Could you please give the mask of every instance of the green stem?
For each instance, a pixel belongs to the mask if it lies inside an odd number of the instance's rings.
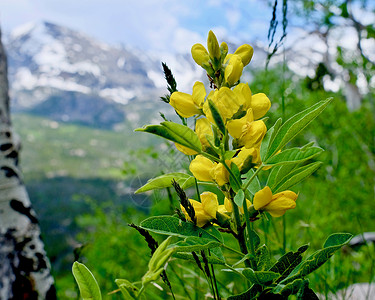
[[[140,299],[140,297],[143,292],[145,288],[145,287],[143,284],[140,289],[138,294],[137,299]]]

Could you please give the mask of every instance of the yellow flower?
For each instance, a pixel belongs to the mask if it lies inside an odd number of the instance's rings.
[[[197,114],[201,114],[201,109],[202,109],[206,93],[203,83],[196,81],[193,87],[193,91],[192,95],[186,93],[180,92],[175,92],[171,94],[170,101],[170,105],[175,108],[179,115],[186,118],[193,116]]]
[[[272,195],[272,192],[268,186],[266,187],[256,193],[255,193],[253,201],[254,203],[254,208],[257,210],[263,210],[268,212],[274,217],[279,217],[285,214],[286,210],[292,209],[296,207],[296,200],[298,196],[297,194],[289,190],[285,191]]]
[[[201,44],[196,44],[192,46],[191,53],[193,58],[196,63],[202,67],[206,67],[209,66],[209,59],[210,61],[209,55],[205,47]]]
[[[193,207],[195,212],[196,222],[196,226],[202,227],[211,221],[211,220],[216,219],[216,213],[218,210],[219,206],[217,198],[217,195],[211,192],[205,192],[200,195],[201,202],[195,201],[197,200],[189,199],[189,200]],[[187,219],[191,221],[191,220],[184,207],[180,206],[185,215]]]
[[[239,102],[243,105],[243,110],[246,111],[250,108],[252,108],[253,116],[254,120],[257,120],[264,116],[271,107],[271,103],[268,97],[264,93],[260,93],[252,95],[251,91],[247,83],[239,83],[233,90],[237,97]]]
[[[212,127],[211,129],[211,124],[208,120],[207,118],[201,118],[197,120],[195,126],[195,131],[202,145],[203,149],[204,150],[209,147],[210,147],[210,145],[207,140],[206,136],[213,136]]]
[[[261,162],[259,149],[257,148],[252,148],[246,149],[248,148],[243,147],[237,155],[237,156],[231,159],[232,162],[236,164],[242,174],[246,173],[253,165],[259,165]]]
[[[222,163],[218,163],[211,169],[210,174],[213,179],[219,186],[223,186],[225,184],[229,182],[229,173],[228,171]],[[230,161],[229,160],[225,162],[230,165]]]
[[[227,126],[228,131],[231,136],[236,139],[237,148],[244,146],[247,148],[259,148],[261,142],[263,138],[267,131],[267,128],[262,120],[254,121],[253,113],[251,107],[247,112],[245,116],[239,119],[232,120],[228,121]]]
[[[194,155],[198,153],[194,150],[177,143],[175,143],[175,145],[177,149],[178,150],[186,155]]]
[[[242,74],[243,68],[244,66],[242,62],[241,56],[234,54],[230,56],[228,63],[224,71],[224,75],[225,79],[229,86],[233,86],[240,78]]]
[[[224,199],[224,206],[223,204],[225,211],[226,212],[232,212],[232,205],[231,200],[226,197]],[[247,207],[250,207],[252,204],[250,200],[246,199]],[[243,207],[241,207],[239,208],[241,213],[243,214],[244,212]],[[223,208],[222,209],[223,211]]]
[[[213,162],[209,159],[201,155],[197,155],[191,162],[189,168],[195,178],[202,181],[213,181],[213,179],[211,175],[211,170],[215,167],[215,163]]]
[[[239,103],[235,93],[227,87],[221,87],[220,89],[215,91],[211,91],[207,98],[211,100],[214,104],[218,110],[224,122],[232,118],[235,113],[237,113],[242,103]],[[208,101],[206,101],[203,106],[203,111],[209,121],[214,124],[214,120],[212,116],[211,111],[209,107]]]
[[[249,85],[246,83],[239,83],[233,90],[239,104],[242,105],[242,109],[246,112],[250,107],[251,109],[252,94]]]
[[[244,67],[245,66],[251,61],[253,54],[254,50],[253,49],[250,45],[246,44],[244,44],[237,48],[237,49],[234,54],[238,55],[242,58],[241,59]]]

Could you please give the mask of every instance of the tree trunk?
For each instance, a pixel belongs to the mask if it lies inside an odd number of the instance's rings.
[[[56,299],[56,293],[53,279],[50,273],[50,264],[45,252],[43,243],[41,239],[39,224],[22,180],[21,174],[18,164],[19,145],[12,130],[10,117],[6,55],[1,40],[1,30],[0,32],[0,299]]]

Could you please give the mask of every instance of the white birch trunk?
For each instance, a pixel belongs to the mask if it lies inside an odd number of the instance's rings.
[[[56,299],[56,293],[53,279],[50,273],[50,264],[45,252],[37,219],[24,185],[18,163],[18,157],[19,145],[12,130],[10,118],[6,57],[1,40],[1,30],[0,32],[0,299]]]

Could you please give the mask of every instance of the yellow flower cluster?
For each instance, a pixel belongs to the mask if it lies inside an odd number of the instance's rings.
[[[214,33],[210,30],[207,41],[207,50],[202,44],[195,44],[191,50],[193,58],[198,65],[205,69],[214,89],[207,94],[203,83],[198,81],[194,84],[192,94],[177,92],[171,93],[170,104],[181,117],[187,118],[195,116],[195,131],[201,143],[203,153],[199,153],[182,145],[176,144],[177,149],[187,155],[197,155],[190,163],[189,169],[196,179],[207,182],[214,182],[224,190],[228,190],[229,174],[228,168],[234,163],[242,175],[251,168],[261,164],[260,151],[260,145],[267,131],[265,123],[261,120],[272,106],[266,94],[258,93],[253,95],[248,84],[239,82],[243,69],[250,61],[253,55],[253,48],[246,44],[241,46],[232,54],[228,54],[228,46],[224,41],[220,46]],[[268,186],[256,193],[252,202],[246,198],[247,206],[260,211],[267,211],[273,216],[282,216],[287,209],[294,208],[297,195],[293,192],[287,191],[273,195]],[[201,202],[190,199],[196,213],[197,225],[201,227],[217,218],[217,214],[227,214],[232,212],[232,205],[231,200],[225,198],[223,206],[218,204],[217,196],[213,193],[207,192],[201,195]],[[230,155],[226,155],[218,150],[220,146],[227,151],[227,144],[231,137],[234,152]],[[220,157],[218,160],[210,159],[212,153]],[[186,216],[186,210],[182,208]],[[243,214],[243,208],[239,209]]]

